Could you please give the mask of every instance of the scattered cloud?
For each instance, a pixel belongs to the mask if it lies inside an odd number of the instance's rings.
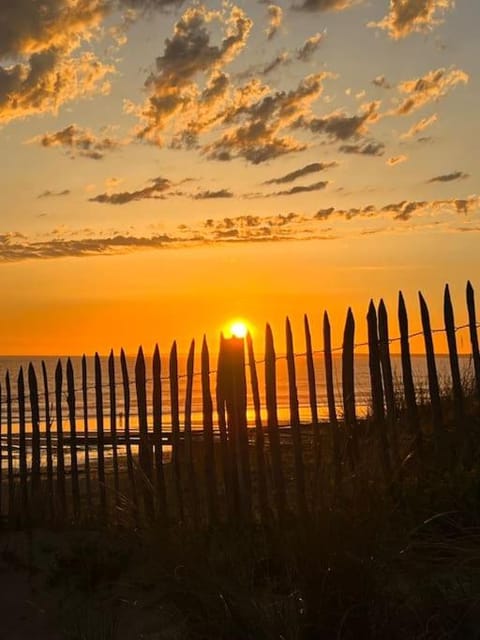
[[[393,112],[396,115],[408,115],[412,113],[430,102],[437,101],[441,98],[447,95],[450,90],[459,84],[467,84],[469,80],[468,74],[460,69],[454,68],[448,69],[440,68],[431,71],[421,77],[405,81],[399,84],[398,88],[401,93],[407,96]]]
[[[36,143],[46,148],[61,147],[67,150],[71,158],[79,156],[97,160],[102,159],[106,153],[120,148],[121,143],[110,136],[98,137],[88,129],[72,124],[62,130],[52,133],[47,133],[36,137],[28,141],[30,143]]]
[[[339,147],[339,151],[344,153],[351,154],[356,154],[370,156],[382,156],[385,150],[385,146],[383,143],[375,141],[368,141],[366,142],[357,143],[351,144],[344,144]]]
[[[39,199],[54,197],[61,197],[69,195],[72,192],[68,189],[63,190],[59,191],[46,190],[37,196],[38,200]]]
[[[201,191],[192,195],[191,197],[196,200],[215,199],[224,199],[233,198],[234,196],[233,192],[228,189],[222,189],[218,190],[211,190]]]
[[[333,10],[338,11],[344,10],[351,7],[355,4],[362,0],[303,0],[302,4],[293,6],[297,10],[304,11],[317,12]]]
[[[103,204],[122,205],[133,202],[149,199],[165,199],[165,192],[169,190],[173,185],[168,179],[162,177],[158,177],[149,181],[149,185],[140,190],[111,193],[103,193],[89,199],[89,201]]]
[[[309,62],[312,58],[315,53],[320,47],[323,41],[325,36],[325,32],[321,33],[319,32],[306,39],[302,46],[296,50],[295,57],[299,60],[303,62]]]
[[[470,175],[461,171],[457,171],[450,173],[441,175],[434,177],[427,181],[429,183],[445,183],[450,182],[467,179]]]
[[[266,31],[267,39],[270,40],[276,35],[282,24],[283,16],[283,11],[281,7],[277,5],[272,4],[267,7],[268,19],[269,23]]]
[[[440,16],[448,10],[454,7],[454,0],[390,0],[390,8],[388,13],[381,21],[369,23],[369,26],[386,30],[392,39],[399,39],[405,37],[412,33],[429,31],[442,22]]]
[[[413,125],[407,132],[401,135],[401,139],[410,139],[414,137],[419,133],[420,133],[432,125],[439,119],[436,113],[428,117],[423,118],[418,122]]]
[[[380,102],[375,101],[362,106],[360,114],[352,116],[347,115],[344,111],[339,110],[323,117],[302,117],[295,122],[295,126],[306,129],[313,133],[326,134],[331,141],[345,141],[354,138],[359,138],[367,134],[369,125],[376,122],[379,118],[379,112]]]
[[[386,163],[387,165],[392,167],[405,162],[408,160],[408,156],[403,154],[397,156],[393,156],[387,159]]]
[[[264,182],[265,185],[278,184],[284,184],[292,182],[300,178],[310,174],[326,170],[327,169],[339,166],[337,162],[330,162],[326,163],[320,162],[315,163],[311,163],[297,170],[288,173],[280,177],[271,179]]]
[[[372,82],[372,84],[380,88],[386,89],[390,89],[393,87],[392,86],[385,77],[384,75],[378,75]]]
[[[267,197],[296,195],[306,193],[323,190],[328,186],[329,182],[327,181],[320,181],[309,185],[299,186],[295,186],[287,190],[283,190],[272,193],[267,195]]]

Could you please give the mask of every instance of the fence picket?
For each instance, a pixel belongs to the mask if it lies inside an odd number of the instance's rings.
[[[52,424],[50,409],[50,400],[48,378],[46,366],[44,361],[42,361],[42,372],[44,395],[45,412],[46,452],[47,487],[49,515],[53,519],[55,515],[54,483],[53,478],[53,463],[52,440],[51,430]]]
[[[192,434],[192,400],[193,390],[194,368],[195,343],[192,339],[187,359],[187,381],[185,395],[184,422],[184,445],[186,469],[186,473],[190,503],[190,506],[193,522],[197,527],[199,520],[198,497],[194,464]]]
[[[463,392],[458,357],[458,353],[455,332],[454,314],[450,294],[449,286],[446,284],[444,294],[444,319],[448,345],[450,365],[452,380],[452,392],[453,396],[455,421],[458,432],[465,432],[465,420]]]
[[[32,363],[30,363],[28,369],[29,394],[30,399],[32,434],[31,471],[31,489],[32,497],[37,493],[40,487],[41,478],[40,455],[40,416],[39,405],[38,386],[36,374]]]
[[[469,321],[470,341],[471,341],[472,357],[474,368],[476,388],[477,397],[480,401],[480,361],[479,342],[478,337],[474,290],[470,281],[468,280],[466,292]]]
[[[144,354],[141,346],[138,351],[135,367],[135,380],[139,427],[139,466],[142,474],[143,490],[143,498],[145,511],[148,518],[153,520],[154,514],[153,487],[152,481],[153,479],[153,469],[151,444],[149,440],[147,412],[146,377],[146,368]]]
[[[210,384],[210,372],[209,353],[206,338],[204,335],[202,346],[201,361],[202,406],[204,449],[204,464],[207,498],[208,520],[210,525],[215,524],[218,517],[217,492],[216,487],[215,455],[213,425],[213,405]]]
[[[110,432],[112,452],[112,457],[114,480],[114,487],[116,504],[119,505],[120,495],[120,485],[117,436],[117,410],[115,370],[115,362],[113,350],[111,350],[108,360],[109,395],[110,413]]]
[[[57,512],[61,520],[65,519],[67,512],[67,507],[65,481],[64,443],[62,399],[63,371],[61,360],[58,361],[55,372],[55,397],[56,419],[56,491],[58,499]]]
[[[419,298],[426,355],[428,378],[430,400],[431,404],[433,429],[438,442],[438,440],[443,430],[443,420],[439,386],[437,368],[435,358],[433,338],[431,327],[430,316],[427,304],[422,294],[419,291]]]
[[[92,506],[91,470],[90,467],[90,454],[89,431],[88,391],[87,364],[86,356],[82,355],[82,391],[83,413],[84,441],[84,461],[85,479],[87,498],[87,504],[90,510]]]
[[[78,517],[80,509],[80,497],[77,454],[76,410],[75,385],[73,367],[70,357],[67,361],[67,400],[69,416],[70,432],[70,447],[71,469],[72,493],[73,501],[74,515]]]
[[[130,496],[132,500],[134,515],[137,519],[138,515],[138,500],[131,443],[130,422],[130,384],[126,357],[123,348],[120,355],[122,376],[123,395],[124,401],[124,434],[126,445],[127,465],[127,469],[130,491]]]
[[[348,309],[344,331],[342,351],[342,387],[344,416],[347,439],[347,451],[349,458],[351,467],[354,468],[358,460],[357,425],[354,373],[354,347],[355,321],[351,308]]]
[[[397,411],[394,388],[390,349],[390,341],[388,325],[388,313],[383,299],[381,298],[378,309],[378,320],[379,350],[383,387],[385,396],[386,416],[392,451],[394,461],[398,464],[400,459],[399,448],[397,422]]]
[[[305,313],[304,318],[304,328],[306,351],[306,357],[307,373],[309,397],[309,403],[311,415],[312,427],[312,432],[315,452],[316,464],[320,464],[320,453],[319,424],[317,398],[316,383],[314,360],[310,327],[308,317]]]
[[[7,458],[8,480],[8,510],[9,518],[12,519],[15,512],[15,486],[14,471],[13,448],[12,400],[11,389],[10,374],[8,370],[7,370],[5,378],[6,392],[6,407],[7,429]]]
[[[286,348],[288,379],[289,393],[290,417],[290,427],[294,452],[295,476],[296,486],[297,502],[300,513],[305,516],[307,512],[307,504],[305,492],[305,483],[300,424],[299,408],[297,387],[293,338],[290,320],[286,318]]]
[[[105,466],[105,452],[104,429],[104,416],[103,399],[102,376],[102,371],[100,358],[98,353],[95,353],[94,363],[95,373],[96,420],[97,424],[97,476],[100,499],[100,514],[103,519],[107,514],[107,500],[106,489]]]
[[[153,424],[155,457],[155,470],[156,498],[158,515],[162,520],[166,521],[167,517],[167,511],[165,482],[163,466],[162,420],[162,393],[161,370],[161,359],[158,344],[156,344],[154,351],[152,367],[153,381],[152,397],[153,413]]]
[[[267,424],[273,475],[274,493],[275,503],[277,514],[281,520],[284,519],[286,512],[286,496],[284,475],[282,466],[282,462],[279,430],[277,408],[276,365],[276,357],[272,330],[268,323],[266,329],[265,356],[265,374],[267,417]]]
[[[331,328],[328,314],[325,310],[323,318],[323,338],[324,358],[325,374],[329,419],[329,423],[332,440],[333,463],[334,469],[334,485],[337,492],[339,491],[341,479],[341,470],[340,437],[336,407],[334,387],[333,368],[333,362],[331,340]]]
[[[170,351],[169,364],[171,418],[172,432],[172,461],[178,516],[180,521],[184,521],[184,507],[182,485],[181,460],[180,449],[180,430],[179,407],[178,367],[177,342],[174,341]]]

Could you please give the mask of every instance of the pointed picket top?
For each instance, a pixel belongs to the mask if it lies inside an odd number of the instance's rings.
[[[265,345],[265,349],[266,353],[268,352],[274,356],[275,356],[274,342],[273,333],[271,327],[269,323],[266,324]]]
[[[170,359],[178,357],[177,356],[177,344],[176,340],[174,340],[170,351]],[[223,334],[221,334],[222,336],[223,338]]]
[[[55,371],[55,382],[56,386],[61,386],[63,381],[63,372],[62,363],[60,359],[58,359]]]
[[[286,335],[287,351],[291,350],[293,355],[293,335],[290,321],[287,315],[286,320]]]
[[[375,319],[376,322],[377,315],[376,308],[373,299],[371,299],[369,305],[368,309],[367,318],[370,317]]]
[[[156,343],[154,349],[153,357],[153,361],[152,365],[155,372],[157,372],[160,376],[161,368],[161,359],[159,347],[158,343]]]
[[[201,354],[201,359],[203,363],[208,365],[208,369],[209,367],[209,350],[206,335],[204,334],[203,336]],[[247,333],[247,341],[248,339],[249,333]]]
[[[330,321],[328,312],[325,309],[323,316],[323,323],[324,331],[326,330],[330,331],[331,329]]]

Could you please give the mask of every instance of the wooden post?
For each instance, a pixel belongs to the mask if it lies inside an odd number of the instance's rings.
[[[60,520],[64,520],[67,514],[65,479],[64,448],[63,416],[62,405],[62,396],[63,374],[61,361],[58,359],[55,375],[55,390],[56,412],[56,434],[57,438],[56,451],[56,478],[58,502],[58,512],[60,516]]]
[[[115,500],[118,507],[120,500],[120,481],[118,455],[117,426],[116,390],[115,369],[115,363],[113,350],[111,350],[108,361],[109,391],[110,413],[110,429],[112,452],[112,456],[114,479]]]
[[[378,330],[376,309],[372,299],[367,314],[368,329],[369,357],[369,364],[372,399],[373,420],[377,434],[380,450],[383,472],[386,483],[390,485],[391,479],[391,468],[390,455],[386,430],[383,391],[380,359]]]
[[[419,292],[419,297],[422,325],[424,337],[426,356],[428,376],[429,391],[431,404],[433,429],[437,443],[444,429],[439,386],[432,333],[429,312],[427,304],[421,293]]]
[[[357,424],[355,400],[354,365],[354,346],[355,324],[354,317],[351,308],[349,308],[347,314],[346,322],[344,330],[342,353],[342,385],[344,416],[347,439],[347,451],[349,458],[351,467],[354,468],[358,460]]]
[[[77,441],[76,418],[76,407],[75,388],[73,366],[70,358],[67,359],[67,400],[69,416],[70,432],[71,473],[72,489],[74,516],[78,518],[80,511],[80,496],[77,453]]]
[[[139,347],[135,368],[135,377],[137,401],[139,425],[139,465],[142,473],[144,506],[146,514],[149,519],[154,519],[153,485],[152,482],[153,470],[151,445],[149,441],[147,414],[146,379],[146,369],[144,356],[142,347]]]
[[[282,521],[285,516],[287,508],[284,476],[282,466],[282,461],[277,410],[276,367],[276,358],[274,346],[273,334],[270,325],[266,324],[266,331],[265,356],[265,376],[268,432],[274,484],[274,496],[277,514]]]
[[[172,460],[176,497],[179,520],[184,522],[184,509],[182,485],[181,470],[180,443],[179,399],[178,374],[178,364],[177,345],[175,340],[170,351],[169,366],[170,400],[171,412],[172,438]]]
[[[192,402],[193,390],[194,368],[195,343],[192,339],[187,359],[187,374],[184,411],[184,443],[188,490],[190,502],[190,507],[193,523],[197,528],[199,521],[198,496],[196,482],[196,478],[194,466],[192,434]]]
[[[121,359],[122,381],[123,385],[124,405],[125,420],[124,431],[126,445],[127,463],[127,467],[130,489],[130,493],[133,504],[133,509],[135,517],[138,518],[138,501],[135,478],[131,444],[130,423],[130,385],[126,358],[124,350],[122,348],[120,357]]]
[[[323,318],[323,340],[324,356],[325,374],[329,419],[330,430],[332,437],[332,444],[334,471],[334,481],[336,493],[340,490],[341,476],[341,460],[339,436],[339,430],[335,399],[333,372],[333,364],[331,340],[331,328],[328,314],[325,310]]]
[[[390,349],[390,342],[388,324],[388,316],[386,307],[382,298],[379,304],[378,313],[379,351],[380,356],[381,370],[385,397],[386,413],[394,456],[398,461],[399,457],[399,449],[397,427],[397,411],[394,388]]]
[[[470,340],[471,340],[472,356],[474,367],[477,399],[480,401],[480,357],[478,336],[477,329],[477,324],[474,291],[470,281],[468,280],[466,292],[469,321]]]
[[[52,423],[50,412],[50,401],[48,379],[46,366],[44,361],[42,361],[42,372],[44,393],[45,413],[46,444],[47,488],[49,511],[50,518],[54,519],[55,515],[54,484],[53,477],[53,464],[52,441],[51,431]]]
[[[95,353],[94,363],[95,373],[96,414],[97,430],[97,465],[98,483],[100,498],[100,512],[102,520],[107,518],[107,501],[105,475],[105,452],[104,429],[103,389],[102,386],[102,371],[100,358],[98,353]]]
[[[295,474],[297,501],[299,512],[302,518],[307,515],[307,504],[305,492],[305,480],[300,429],[300,422],[298,398],[296,378],[295,360],[292,331],[289,319],[287,317],[286,322],[286,350],[289,390],[290,420],[290,427],[294,452]]]
[[[153,409],[153,429],[154,435],[155,457],[156,495],[157,509],[159,518],[166,522],[167,515],[166,492],[163,465],[162,421],[162,393],[161,370],[161,359],[158,344],[157,344],[154,351],[152,367],[153,379],[152,401]]]
[[[446,284],[444,295],[444,318],[449,352],[449,356],[452,380],[452,388],[456,428],[458,432],[463,434],[466,430],[463,393],[461,380],[455,331],[455,325],[453,308],[450,295],[449,286]]]
[[[202,347],[201,362],[202,402],[204,448],[205,452],[204,457],[205,473],[207,496],[208,521],[211,525],[217,523],[218,515],[215,462],[213,424],[213,406],[210,385],[210,374],[209,353],[206,338],[204,335]]]
[[[224,339],[223,334],[220,337],[220,342],[217,365],[216,388],[216,406],[220,440],[220,450],[225,491],[226,505],[229,519],[232,521],[236,514],[237,498],[237,492],[235,491],[233,470],[229,460],[229,449],[227,432],[226,409],[226,395],[224,369],[225,352],[224,347]]]
[[[8,508],[9,518],[12,519],[15,512],[15,505],[14,501],[15,497],[14,471],[13,454],[12,414],[12,401],[10,377],[9,371],[7,369],[5,381],[6,391],[7,442],[7,458],[8,480]]]
[[[92,506],[91,471],[90,466],[90,453],[89,430],[88,390],[87,363],[86,356],[83,354],[82,361],[82,390],[83,412],[84,440],[84,455],[85,459],[84,464],[86,484],[87,503],[90,510]]]
[[[30,362],[28,370],[29,391],[32,423],[32,451],[31,474],[31,489],[32,497],[36,496],[40,487],[41,480],[40,453],[40,420],[39,405],[38,386],[37,379],[33,365]],[[38,506],[34,502],[34,509]]]
[[[29,517],[28,490],[27,460],[26,441],[25,399],[25,389],[23,367],[20,367],[18,379],[18,396],[19,418],[19,456],[20,478],[22,505],[22,513],[23,517]]]
[[[404,299],[402,292],[399,292],[398,305],[398,315],[401,343],[401,353],[402,375],[408,423],[410,430],[414,434],[418,453],[421,458],[423,454],[423,440],[418,413],[411,361],[409,341],[409,334],[408,317]]]
[[[249,332],[246,337],[252,392],[253,402],[255,417],[255,443],[258,491],[259,497],[259,503],[261,518],[264,523],[268,522],[270,516],[270,512],[268,502],[268,497],[266,475],[264,434],[261,413],[261,407],[258,378],[251,334]]]
[[[304,316],[304,326],[306,349],[306,358],[308,382],[309,394],[309,401],[312,424],[312,433],[315,451],[316,465],[320,464],[320,452],[319,423],[317,401],[316,381],[312,341],[309,321],[306,313]]]

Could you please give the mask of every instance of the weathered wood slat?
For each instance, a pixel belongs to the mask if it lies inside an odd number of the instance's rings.
[[[409,328],[407,310],[402,292],[399,292],[398,303],[398,316],[400,332],[402,376],[406,408],[409,428],[415,437],[417,451],[421,457],[423,450],[423,437],[420,425],[412,368],[409,339]]]
[[[295,356],[292,331],[289,319],[287,317],[286,322],[286,350],[289,393],[290,417],[290,425],[294,454],[295,476],[297,503],[300,514],[305,516],[307,512],[307,503],[305,489],[305,478],[300,427],[300,421],[295,362]]]
[[[186,474],[190,503],[190,509],[194,525],[198,527],[199,519],[199,511],[197,485],[192,445],[192,401],[193,393],[194,371],[195,341],[192,340],[187,358],[187,368],[186,372],[187,378],[186,383],[184,413],[184,444],[185,454]]]
[[[213,406],[210,381],[210,361],[208,347],[205,335],[202,342],[201,364],[202,406],[204,449],[204,465],[206,485],[207,500],[208,520],[210,525],[216,524],[218,517],[218,499],[216,485],[215,456],[213,425]]]
[[[273,334],[270,325],[267,323],[266,330],[265,355],[265,374],[267,417],[267,422],[273,478],[275,504],[277,513],[280,519],[284,518],[287,510],[285,484],[281,454],[277,407],[276,355],[275,352]]]
[[[127,462],[127,468],[130,490],[130,495],[132,502],[135,518],[138,516],[138,500],[135,476],[130,434],[130,384],[126,356],[123,348],[120,355],[122,376],[123,395],[124,401],[124,433],[126,446]]]
[[[45,414],[46,449],[46,466],[47,476],[48,512],[51,518],[55,518],[55,501],[54,494],[53,463],[52,440],[51,430],[52,424],[50,409],[50,399],[47,370],[44,360],[42,362],[42,373],[44,394]]]
[[[309,397],[309,402],[312,425],[312,434],[314,443],[316,463],[318,466],[320,463],[320,454],[319,423],[317,399],[316,380],[312,342],[310,326],[308,317],[305,313],[304,318],[304,327],[306,350],[306,356],[307,374]]]
[[[38,384],[35,369],[30,362],[28,369],[28,378],[31,414],[32,434],[31,472],[31,492],[33,497],[37,493],[40,487],[41,478],[40,457],[40,414],[39,405]]]
[[[153,466],[151,445],[149,441],[147,411],[146,376],[146,368],[144,354],[141,346],[138,351],[135,367],[135,379],[139,427],[139,466],[142,473],[143,487],[143,498],[145,511],[148,518],[153,520],[154,514],[153,485]]]
[[[334,469],[334,483],[336,491],[339,491],[341,480],[341,464],[340,437],[335,399],[331,337],[331,328],[328,314],[325,310],[323,318],[323,342],[324,356],[325,376],[329,417],[329,422],[332,440],[333,463]]]
[[[400,459],[397,423],[397,411],[394,388],[390,349],[390,340],[388,324],[388,313],[383,299],[379,302],[378,313],[379,350],[383,387],[385,396],[386,414],[388,430],[394,461],[398,464]]]
[[[270,514],[268,499],[267,478],[266,472],[264,430],[261,414],[261,406],[258,377],[251,334],[248,333],[246,338],[247,342],[248,360],[255,418],[255,449],[257,480],[260,514],[263,521],[268,522]]]
[[[456,340],[454,315],[449,286],[446,285],[444,293],[444,319],[449,352],[449,357],[452,380],[452,389],[454,408],[455,421],[458,432],[463,433],[465,430],[465,420],[464,401]]]
[[[7,370],[5,378],[6,394],[6,409],[7,431],[7,459],[8,481],[8,508],[9,518],[12,519],[15,514],[15,494],[14,471],[13,448],[13,438],[12,409],[12,401],[10,375],[9,371]]]
[[[226,407],[226,382],[224,372],[225,368],[224,364],[225,356],[224,339],[223,334],[220,337],[220,341],[217,366],[216,387],[216,407],[220,441],[220,452],[221,456],[222,472],[224,483],[226,503],[228,517],[232,520],[236,514],[236,510],[237,498],[234,489],[234,476],[232,467],[229,458],[229,447],[227,430]]]
[[[59,359],[55,371],[55,396],[56,418],[56,483],[57,505],[57,513],[61,521],[66,518],[67,512],[66,490],[65,483],[64,439],[63,420],[62,395],[63,375],[62,362]]]
[[[79,475],[77,452],[77,439],[76,416],[76,407],[75,386],[73,366],[70,357],[67,361],[67,400],[69,416],[70,432],[70,446],[71,468],[72,493],[73,503],[74,515],[78,517],[80,510],[80,498]]]
[[[178,373],[178,363],[177,344],[174,340],[170,353],[169,361],[170,395],[172,434],[172,462],[176,497],[178,516],[181,522],[185,518],[182,484],[180,440],[179,398]]]
[[[354,317],[351,309],[349,307],[344,330],[342,350],[342,387],[343,403],[345,427],[347,436],[347,451],[351,467],[356,465],[358,458],[357,429],[356,404],[355,393],[354,370],[354,347],[355,325]]]
[[[429,391],[431,406],[433,430],[438,440],[444,428],[437,368],[435,358],[434,345],[429,312],[427,304],[422,294],[419,291],[419,297],[422,326],[424,338],[427,366]]]
[[[4,517],[3,516],[3,476],[4,478],[3,469],[3,458],[4,460],[3,451],[3,399],[2,386],[0,382],[0,518]]]
[[[114,480],[114,487],[116,504],[118,505],[120,501],[120,483],[119,466],[118,453],[117,430],[117,411],[115,365],[114,353],[112,349],[109,356],[108,361],[109,393],[110,415],[110,429],[112,452],[112,457]]]
[[[100,500],[100,513],[102,518],[106,518],[107,514],[107,499],[106,488],[105,465],[105,449],[104,426],[103,388],[102,385],[102,371],[100,358],[98,353],[95,353],[94,363],[95,375],[96,418],[97,426],[97,475]]]
[[[86,356],[82,355],[82,392],[83,414],[84,446],[84,460],[85,478],[86,490],[87,504],[90,510],[92,506],[92,493],[91,478],[90,457],[89,434],[89,419],[88,396],[88,373]]]
[[[475,296],[473,287],[470,281],[468,280],[466,292],[469,321],[469,328],[475,377],[476,389],[478,399],[480,400],[480,356],[478,335],[477,328],[477,323],[475,303]]]
[[[17,386],[18,392],[19,426],[19,457],[20,479],[22,513],[24,517],[29,517],[28,508],[28,482],[27,461],[26,438],[25,396],[25,389],[23,367],[20,367]]]
[[[162,425],[162,392],[161,369],[161,361],[159,348],[156,344],[154,351],[152,367],[153,381],[152,397],[153,413],[153,425],[155,456],[155,480],[156,498],[158,517],[165,522],[167,519],[167,507],[165,483],[163,464]]]
[[[377,316],[375,306],[372,299],[369,306],[367,318],[368,330],[370,382],[371,386],[372,403],[373,419],[380,449],[380,455],[383,471],[385,481],[390,484],[392,475],[389,446],[386,432],[384,402],[381,370]]]

